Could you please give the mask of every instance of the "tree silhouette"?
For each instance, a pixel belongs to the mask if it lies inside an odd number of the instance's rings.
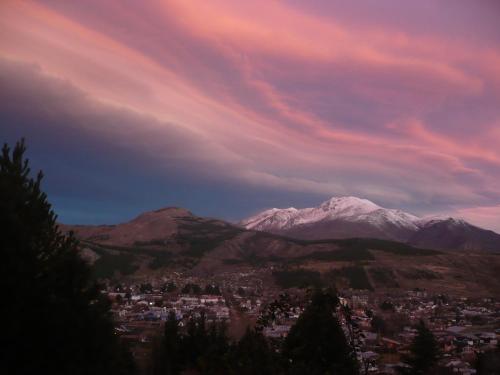
[[[280,361],[277,355],[273,353],[261,332],[248,328],[239,342],[235,346],[231,354],[230,365],[232,374],[251,375],[258,374],[267,375],[276,374],[280,373]]]
[[[152,375],[169,375],[178,374],[182,368],[183,362],[181,349],[182,347],[182,338],[179,332],[179,326],[175,312],[170,312],[164,326],[163,335],[153,342],[151,361],[149,365],[148,373]]]
[[[152,358],[151,374],[175,374],[183,371],[210,375],[215,374],[262,375],[269,374],[301,374],[322,375],[326,374],[349,375],[358,374],[358,367],[351,348],[335,315],[338,298],[330,292],[316,292],[310,304],[292,328],[284,343],[281,351],[274,351],[260,330],[247,328],[246,334],[237,342],[229,343],[224,325],[214,323],[207,327],[204,314],[197,318],[190,318],[184,332],[180,333],[175,316],[171,313],[165,325],[164,336],[160,344],[155,345]]]
[[[209,326],[206,338],[206,346],[203,352],[197,362],[197,366],[201,374],[213,375],[222,374],[228,374],[228,364],[227,359],[230,348],[230,344],[226,332],[226,327],[225,323],[213,323]]]
[[[41,191],[42,172],[34,179],[30,177],[29,161],[23,157],[26,149],[22,139],[12,150],[5,144],[0,157],[0,227],[3,233],[0,239],[2,258],[0,271],[2,279],[4,325],[2,331],[2,341],[6,344],[1,352],[1,368],[3,373],[14,374],[44,373],[59,374],[125,374],[133,372],[133,362],[115,335],[109,311],[109,303],[102,297],[98,287],[91,282],[89,269],[78,253],[77,242],[72,235],[66,236],[58,230],[55,215],[45,193]]]
[[[478,375],[491,375],[500,374],[500,343],[498,343],[496,348],[487,351],[478,355],[476,363],[476,369]]]
[[[171,312],[169,315],[164,327],[164,335],[154,343],[151,355],[151,361],[149,365],[149,373],[152,375],[160,375],[178,374],[185,370],[197,373],[211,375],[228,373],[227,358],[230,348],[230,344],[226,334],[226,326],[222,323],[213,323],[207,328],[205,317],[203,313],[199,318],[191,318],[188,322],[185,333],[181,333],[180,329],[175,313]]]
[[[289,364],[289,373],[294,374],[306,373],[311,374],[357,374],[357,364],[352,353],[352,349],[348,344],[346,338],[338,320],[334,315],[338,300],[332,293],[316,291],[313,296],[310,304],[291,329],[285,341],[283,353]]]
[[[170,312],[164,328],[164,349],[166,353],[165,359],[167,358],[164,375],[174,374],[178,373],[181,365],[180,360],[180,350],[179,352],[180,343],[179,328],[176,316],[174,312]]]
[[[412,375],[423,374],[431,374],[436,365],[439,357],[439,348],[434,336],[430,330],[426,326],[422,319],[417,326],[417,333],[410,347],[410,355],[405,361],[410,367],[410,371],[405,371]]]

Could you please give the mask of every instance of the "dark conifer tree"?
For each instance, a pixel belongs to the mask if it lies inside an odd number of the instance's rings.
[[[183,361],[185,368],[195,368],[198,366],[198,362],[206,350],[208,339],[208,335],[206,331],[206,319],[203,312],[199,318],[192,317],[188,322],[186,328],[186,334],[182,340],[182,347],[181,349]]]
[[[384,320],[379,316],[378,315],[374,315],[371,320],[371,326],[373,330],[380,334],[385,334],[386,330],[386,324]]]
[[[4,144],[0,158],[0,227],[2,231],[0,238],[0,249],[2,256],[0,271],[2,280],[3,318],[2,336],[4,347],[1,352],[0,371],[6,374],[32,374],[36,373],[59,374],[129,374],[133,367],[131,360],[115,335],[107,301],[102,296],[97,286],[91,282],[89,269],[78,253],[77,242],[72,235],[65,236],[58,230],[55,214],[41,189],[42,173],[38,173],[36,178],[31,178],[28,160],[24,158],[25,146],[21,140],[12,151]]]
[[[338,320],[335,315],[335,309],[338,303],[338,298],[329,292],[316,291],[313,296],[310,304],[291,329],[285,341],[283,353],[289,365],[289,374],[337,374],[358,374],[357,364],[347,340]]]
[[[227,365],[227,355],[230,346],[228,338],[226,334],[226,326],[222,323],[217,324],[213,323],[207,328],[205,315],[203,314],[198,318],[191,318],[188,322],[185,334],[180,334],[177,320],[174,313],[170,313],[167,321],[165,324],[164,334],[160,341],[156,342],[153,347],[150,368],[150,374],[177,374],[185,370],[196,371],[202,374],[220,374],[228,372]]]
[[[271,349],[261,332],[248,328],[246,332],[239,342],[235,346],[232,351],[230,360],[231,372],[233,374],[246,375],[256,375],[260,374],[265,375],[277,374],[281,373],[280,366],[280,361],[278,357]]]
[[[166,292],[170,293],[175,291],[177,288],[176,284],[173,282],[169,282],[166,286]]]
[[[182,340],[182,346],[181,353],[184,365],[192,366],[196,363],[197,355],[198,357],[197,348],[198,345],[196,340],[197,336],[196,325],[196,321],[194,318],[190,318],[186,325],[186,332]]]
[[[179,327],[178,322],[176,316],[174,312],[170,312],[164,328],[164,343],[163,347],[165,351],[165,370],[164,374],[167,375],[177,374],[181,367],[181,354],[180,350],[181,344],[181,338],[179,334]]]
[[[500,374],[500,343],[498,343],[496,348],[487,351],[479,354],[476,363],[476,369],[478,375],[493,375]]]
[[[226,325],[223,323],[212,323],[208,329],[207,336],[207,343],[204,351],[198,360],[198,368],[201,374],[211,375],[224,374],[228,374],[228,363],[227,363],[230,346],[229,340],[226,333]]]
[[[405,362],[412,368],[408,372],[413,375],[430,374],[435,370],[439,356],[439,348],[434,336],[430,330],[426,326],[424,322],[420,321],[417,327],[417,333],[410,347],[410,354]]]
[[[170,312],[164,326],[163,336],[157,338],[153,341],[151,357],[151,361],[149,365],[148,373],[152,375],[172,375],[180,373],[183,364],[182,351],[182,337],[179,333],[179,325],[176,316],[174,312]]]

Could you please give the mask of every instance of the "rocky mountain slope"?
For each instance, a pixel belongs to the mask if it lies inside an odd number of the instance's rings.
[[[268,210],[244,220],[239,223],[243,228],[262,231],[302,239],[351,238],[355,237],[385,239],[405,242],[418,246],[439,249],[500,251],[500,235],[474,226],[462,220],[453,218],[421,218],[400,210],[383,208],[368,200],[354,197],[334,197],[316,207],[300,209],[292,208],[279,209],[275,208]]]

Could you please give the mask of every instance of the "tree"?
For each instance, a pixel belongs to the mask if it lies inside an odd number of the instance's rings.
[[[31,179],[28,159],[23,158],[26,149],[23,140],[18,142],[12,152],[8,146],[4,145],[0,159],[0,225],[3,233],[0,239],[2,258],[0,268],[3,290],[3,321],[2,336],[5,346],[1,353],[0,364],[3,373],[100,374],[127,374],[133,371],[133,362],[115,334],[109,311],[109,302],[103,298],[97,285],[91,282],[89,267],[78,254],[78,243],[72,235],[65,235],[60,232],[56,223],[56,216],[52,210],[45,193],[41,192],[42,173]]]
[[[279,365],[279,361],[277,357],[272,351],[262,333],[249,328],[247,328],[246,332],[239,342],[235,346],[231,353],[230,360],[231,374],[250,375],[259,374],[268,375],[280,373]]]
[[[179,326],[175,312],[170,312],[164,327],[164,334],[162,342],[163,355],[161,359],[163,363],[159,366],[162,371],[157,374],[171,375],[179,373],[182,365],[180,348],[181,346],[181,338],[179,334]]]
[[[201,313],[200,317],[198,318],[191,317],[186,326],[186,334],[183,338],[182,343],[182,357],[187,368],[194,368],[198,365],[198,360],[203,354],[207,347],[208,339],[206,329],[206,318],[204,313]]]
[[[410,347],[410,354],[405,361],[410,367],[409,373],[413,375],[422,374],[429,374],[436,366],[439,356],[439,348],[434,336],[430,330],[426,326],[422,319],[417,326],[417,333]]]
[[[116,294],[115,301],[116,303],[121,304],[122,304],[123,300],[122,296],[119,293],[117,296]]]
[[[218,324],[214,323],[207,328],[204,313],[198,318],[191,318],[187,325],[187,332],[182,336],[179,331],[179,326],[176,318],[175,313],[171,312],[165,324],[164,333],[163,337],[155,342],[153,347],[150,368],[150,374],[155,375],[160,375],[177,374],[184,370],[193,371],[208,375],[215,374],[227,373],[226,354],[228,353],[230,345],[226,334],[226,328],[224,324]]]
[[[257,330],[261,330],[265,327],[267,327],[275,323],[281,317],[287,319],[289,318],[290,310],[292,307],[291,299],[288,293],[281,293],[278,299],[275,300],[268,305],[265,310],[260,316],[257,322]]]
[[[227,356],[230,349],[230,344],[226,332],[226,327],[225,323],[212,323],[208,329],[207,338],[206,336],[207,343],[202,354],[200,356],[197,361],[198,368],[201,374],[213,375],[220,374],[228,374],[228,369]]]
[[[151,283],[142,283],[139,288],[140,292],[144,294],[151,294],[153,291],[153,287]]]
[[[496,348],[487,351],[479,354],[476,363],[476,368],[478,375],[492,375],[500,373],[500,343],[498,343]]]
[[[307,373],[312,374],[357,374],[357,364],[352,349],[348,344],[346,338],[338,320],[334,314],[339,299],[330,292],[315,291],[311,302],[297,322],[291,329],[284,343],[283,353],[289,364],[291,374]]]
[[[197,295],[201,294],[202,290],[200,286],[196,284],[190,283],[188,283],[182,288],[181,293],[184,294],[192,294]]]
[[[171,293],[175,291],[177,288],[176,284],[175,283],[171,281],[172,282],[170,282],[166,285],[166,289],[165,289],[167,293]]]
[[[385,334],[386,332],[387,326],[385,322],[380,316],[376,315],[374,315],[371,320],[371,326],[373,330],[379,334]]]
[[[380,308],[385,311],[394,311],[395,309],[393,304],[389,301],[384,301],[380,304]]]
[[[132,296],[131,292],[132,291],[128,290],[127,291],[125,294],[125,299],[130,303]]]
[[[205,294],[214,295],[221,295],[221,293],[220,289],[218,285],[208,284],[207,284],[204,291]]]

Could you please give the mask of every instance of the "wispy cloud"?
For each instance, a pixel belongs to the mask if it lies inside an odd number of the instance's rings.
[[[0,30],[3,36],[0,53],[2,78],[18,95],[8,109],[11,116],[16,111],[32,112],[33,121],[50,107],[50,121],[72,120],[56,132],[73,136],[70,127],[116,142],[140,160],[147,160],[161,175],[175,168],[196,177],[319,196],[357,193],[385,205],[406,207],[420,213],[456,210],[465,207],[497,206],[500,201],[500,152],[498,147],[500,115],[500,36],[495,36],[491,8],[458,2],[454,6],[432,1],[409,5],[391,1],[380,3],[317,2],[305,5],[288,2],[171,1],[156,2],[90,1],[83,3],[48,1],[3,3]],[[45,121],[46,132],[56,131]],[[28,75],[37,86],[25,80]]]

